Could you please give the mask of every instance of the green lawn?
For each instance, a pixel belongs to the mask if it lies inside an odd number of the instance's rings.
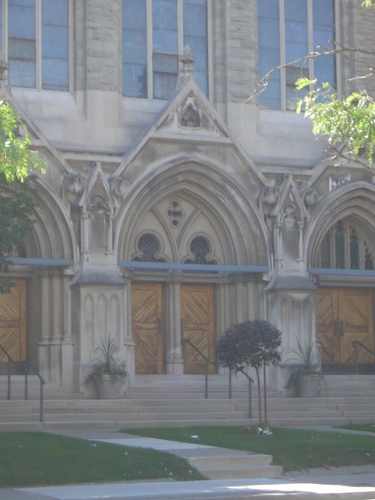
[[[17,487],[33,485],[54,485],[74,483],[106,482],[115,481],[155,479],[193,480],[205,479],[197,471],[180,458],[165,453],[152,450],[127,447],[105,443],[88,441],[49,434],[34,432],[1,432],[0,437],[0,487]]]
[[[375,433],[375,424],[374,424],[368,423],[370,424],[351,424],[336,426],[336,428],[343,429],[355,430],[371,432]]]
[[[285,471],[299,470],[322,467],[375,464],[375,439],[364,436],[345,434],[334,432],[322,432],[279,428],[273,429],[274,435],[268,436],[245,434],[241,433],[242,427],[225,426],[211,427],[161,428],[124,430],[123,432],[158,438],[168,439],[185,442],[192,442],[240,450],[271,454],[276,465],[282,465]],[[195,435],[198,439],[190,438]]]

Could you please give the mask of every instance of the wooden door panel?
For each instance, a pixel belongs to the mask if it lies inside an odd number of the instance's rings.
[[[373,332],[372,290],[348,289],[350,290],[340,290],[339,298],[340,324],[340,363],[347,363],[355,361],[354,352],[352,345],[353,341],[358,340],[373,350],[374,341]],[[359,362],[367,363],[372,361],[372,355],[363,349],[358,349]]]
[[[26,280],[12,280],[17,284],[13,288],[10,294],[0,294],[0,343],[7,351],[14,361],[26,360]],[[0,351],[0,361],[6,361],[5,355]]]
[[[181,285],[181,307],[182,329],[182,337],[189,340],[207,357],[213,361],[214,359],[214,333],[213,310],[213,287],[202,285]],[[204,359],[193,349],[188,345],[184,347],[185,361],[185,372],[193,374],[201,373],[205,373]],[[214,365],[209,365],[209,373],[215,373],[215,369]]]
[[[159,284],[132,284],[131,288],[132,300],[132,334],[135,345],[135,370],[137,374],[163,374],[163,338],[161,325],[162,311],[162,286]]]
[[[322,347],[322,361],[328,363],[354,363],[354,349],[351,342],[358,340],[373,350],[374,346],[372,290],[360,289],[340,289],[328,288],[319,290],[317,296],[317,316],[319,341]],[[372,356],[361,348],[358,352],[358,361],[362,363],[368,363],[373,361]]]
[[[322,350],[322,362],[331,363],[335,362],[335,353],[337,352],[339,339],[336,337],[335,332],[337,326],[337,322],[335,325],[335,317],[337,314],[337,291],[330,289],[323,289],[318,291],[317,298],[317,311],[318,333],[318,337]]]

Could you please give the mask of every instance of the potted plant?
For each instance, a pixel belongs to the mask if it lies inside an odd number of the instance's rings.
[[[89,364],[91,370],[86,378],[85,382],[94,381],[96,385],[99,399],[117,399],[122,398],[127,389],[129,381],[129,375],[126,369],[126,362],[117,356],[119,349],[114,338],[108,337],[107,341],[101,340],[101,346],[97,347],[94,352],[94,357]]]
[[[285,387],[292,390],[292,397],[316,397],[320,390],[320,383],[323,377],[321,370],[318,364],[313,342],[309,340],[303,345],[299,338],[297,340],[298,351],[292,350],[298,357],[299,364],[295,365],[290,369],[286,385]]]

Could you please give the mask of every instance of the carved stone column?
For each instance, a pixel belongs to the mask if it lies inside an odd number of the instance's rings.
[[[135,378],[135,344],[132,338],[132,317],[131,304],[132,300],[131,295],[131,280],[125,280],[125,285],[123,291],[123,305],[124,337],[125,359],[127,366],[127,370],[131,378]]]
[[[71,306],[71,297],[69,285],[70,284],[71,276],[66,275],[62,278],[63,292],[63,336],[61,350],[61,384],[64,386],[73,386],[74,351],[74,339],[72,335],[72,330],[71,319],[72,315]]]
[[[254,320],[259,318],[259,294],[258,287],[256,283],[251,281],[246,283],[247,295],[247,320]]]
[[[182,374],[184,370],[183,363],[183,359],[181,345],[182,334],[181,327],[180,294],[181,285],[179,277],[174,275],[171,280],[167,285],[167,307],[168,313],[167,317],[168,322],[167,329],[168,334],[167,343],[167,353],[166,357],[167,373],[170,374]]]
[[[237,281],[235,287],[236,285],[236,322],[242,322],[247,320],[245,308],[246,298],[246,290],[245,283],[241,281]]]
[[[41,375],[45,380],[49,380],[49,344],[51,331],[50,318],[51,320],[50,309],[50,299],[51,295],[50,284],[50,277],[48,272],[44,270],[45,271],[40,271],[41,289],[41,334],[38,346],[39,367],[39,371]]]
[[[62,316],[61,284],[62,282],[60,274],[58,270],[55,270],[51,279],[52,287],[52,306],[51,310],[52,316],[52,335],[50,341],[50,372],[49,376],[51,381],[60,385],[61,383],[61,361],[62,363],[61,346],[63,333]]]

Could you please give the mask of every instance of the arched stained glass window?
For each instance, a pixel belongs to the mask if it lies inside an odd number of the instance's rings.
[[[351,223],[349,219],[343,220],[338,222],[325,234],[320,247],[320,268],[343,269],[349,268],[355,270],[363,269],[370,270],[374,270],[374,253],[369,243],[365,240],[364,235],[361,231]]]
[[[210,251],[210,247],[208,242],[205,238],[201,236],[197,236],[191,241],[190,248],[190,252],[196,256],[194,260],[190,259],[186,260],[186,264],[216,264],[215,260],[209,261],[206,259],[207,255]]]
[[[335,266],[338,269],[344,269],[345,267],[345,247],[344,230],[341,225],[342,224],[338,224],[335,231],[335,255],[336,259]]]
[[[156,257],[156,254],[160,251],[160,247],[159,243],[157,239],[154,235],[148,233],[141,236],[138,241],[138,245],[139,255],[134,260],[145,262],[165,262],[165,260]]]
[[[350,268],[353,269],[359,269],[360,264],[359,253],[359,244],[357,232],[353,228],[350,235]]]

